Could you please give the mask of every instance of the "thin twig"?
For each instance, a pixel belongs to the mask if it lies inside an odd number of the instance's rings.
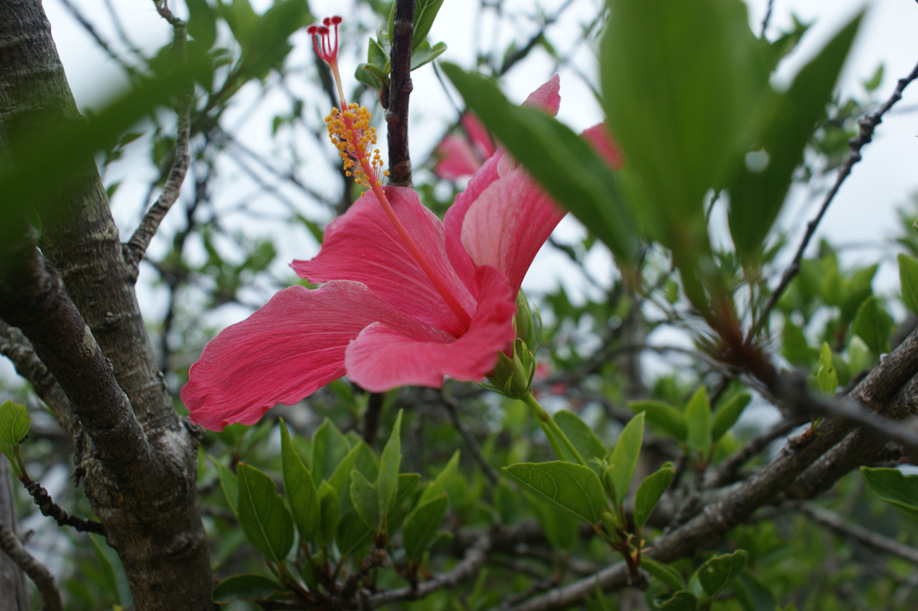
[[[0,521],[0,547],[6,554],[35,584],[41,597],[44,611],[63,611],[63,606],[60,592],[55,578],[51,572],[31,555],[22,545],[12,530],[5,524]]]
[[[27,490],[42,514],[47,517],[51,517],[61,526],[69,526],[80,532],[88,532],[105,536],[106,532],[101,523],[72,515],[55,503],[46,489],[36,482],[32,481],[24,482]]]
[[[874,112],[866,115],[858,121],[859,135],[849,142],[849,151],[844,161],[838,170],[835,183],[826,195],[818,213],[807,225],[807,229],[791,263],[784,271],[778,285],[770,296],[756,323],[757,330],[764,327],[772,310],[791,281],[799,272],[803,254],[827,210],[843,183],[850,174],[854,165],[862,159],[861,149],[872,140],[875,129],[882,121],[883,115],[887,112],[900,100],[905,89],[911,82],[918,78],[918,63],[907,77],[900,79],[893,93],[887,101]]]
[[[770,429],[754,437],[741,450],[724,461],[717,469],[706,478],[704,486],[707,489],[720,487],[735,481],[742,466],[762,451],[771,443],[777,439],[787,435],[795,428],[807,421],[804,417],[783,420]]]
[[[162,221],[179,196],[190,162],[189,147],[191,123],[190,115],[193,104],[194,84],[189,82],[187,91],[176,99],[175,108],[177,119],[177,135],[173,153],[173,162],[167,179],[159,198],[147,212],[128,242],[126,250],[136,280],[139,264]],[[173,37],[172,52],[178,62],[186,61],[187,27],[184,21],[175,17],[164,4],[157,2],[157,11],[173,26]]]
[[[138,77],[138,70],[126,62],[123,57],[114,51],[108,43],[99,33],[94,26],[70,0],[60,0],[73,17],[95,41],[98,46],[104,51],[106,55],[127,73],[131,77]]]
[[[388,106],[386,114],[389,162],[389,184],[397,186],[410,186],[412,181],[412,170],[408,147],[408,117],[409,99],[413,86],[410,75],[414,28],[415,0],[396,0],[391,55],[390,59],[391,67]]]
[[[769,25],[773,10],[774,0],[768,0],[766,11],[761,23],[760,37],[764,39],[766,31]]]
[[[467,550],[462,561],[449,571],[420,584],[416,588],[406,587],[377,594],[367,597],[363,601],[365,608],[376,608],[389,604],[401,601],[419,599],[439,590],[453,587],[478,575],[480,568],[484,565],[491,546],[491,538],[487,535],[483,535]]]
[[[458,410],[460,406],[456,400],[445,393],[441,391],[440,395],[441,400],[447,411],[454,426],[460,434],[473,457],[479,465],[487,478],[494,486],[498,483],[500,478],[495,470],[487,461],[483,454],[479,445],[475,439],[461,423],[458,418]]]
[[[828,528],[844,537],[880,552],[897,556],[913,564],[918,564],[918,549],[901,543],[855,524],[846,522],[842,517],[814,503],[802,503],[799,507],[800,511],[817,523]]]

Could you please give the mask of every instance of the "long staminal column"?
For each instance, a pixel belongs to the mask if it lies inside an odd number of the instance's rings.
[[[406,248],[464,327],[470,327],[471,318],[446,283],[429,262],[412,236],[396,214],[381,185],[380,179],[382,163],[378,150],[374,150],[371,157],[369,152],[376,143],[375,129],[370,125],[370,113],[366,108],[346,103],[337,63],[337,28],[341,20],[340,16],[324,19],[324,26],[311,26],[307,31],[312,35],[316,52],[330,67],[337,86],[341,109],[335,108],[326,119],[329,134],[344,162],[344,168],[348,176],[353,176],[358,184],[373,192]],[[331,42],[331,28],[335,30],[335,41]]]

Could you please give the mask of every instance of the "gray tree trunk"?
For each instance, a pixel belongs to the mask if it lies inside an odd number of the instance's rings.
[[[136,268],[125,256],[97,169],[89,158],[61,191],[54,206],[42,208],[40,253],[27,232],[0,245],[0,319],[20,328],[69,398],[75,418],[83,428],[78,465],[90,504],[105,528],[109,544],[117,550],[126,572],[137,609],[209,609],[213,579],[196,493],[196,439],[189,425],[178,418],[158,367],[135,295]],[[70,92],[40,0],[1,0],[0,5],[0,135],[12,160],[28,150],[36,131],[81,120]],[[13,202],[24,209],[34,202]]]

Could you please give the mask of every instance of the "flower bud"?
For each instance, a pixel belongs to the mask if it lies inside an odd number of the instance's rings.
[[[514,342],[512,349],[512,357],[502,352],[498,355],[498,363],[488,378],[492,389],[510,398],[519,399],[526,395],[530,390],[533,376],[535,371],[535,358],[523,340],[518,338]]]
[[[516,296],[516,304],[517,312],[514,317],[513,323],[517,338],[522,340],[532,353],[536,351],[540,343],[542,327],[541,320],[538,310],[533,311],[527,298],[521,289]]]

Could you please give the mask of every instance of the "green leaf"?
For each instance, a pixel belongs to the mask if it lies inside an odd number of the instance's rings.
[[[328,480],[344,458],[348,454],[350,447],[345,437],[330,420],[326,418],[314,434],[312,441],[312,473],[317,481]],[[350,468],[346,471],[350,473]]]
[[[283,593],[287,591],[282,585],[269,578],[252,574],[245,574],[230,577],[220,582],[213,590],[212,601],[218,604],[224,604],[239,601],[254,602],[268,599],[273,595]]]
[[[733,553],[719,556],[710,559],[701,566],[698,571],[698,578],[704,590],[710,597],[714,597],[725,587],[738,577],[746,563],[748,553],[744,550],[738,550]]]
[[[833,363],[833,357],[831,349],[826,341],[822,343],[816,376],[817,387],[822,394],[829,396],[834,396],[836,392],[838,384],[838,377],[836,369]]]
[[[633,520],[636,527],[643,527],[655,508],[657,504],[675,476],[675,472],[672,463],[667,462],[657,471],[642,481],[636,493]]]
[[[339,497],[345,495],[350,479],[351,471],[354,469],[358,459],[363,452],[363,450],[360,443],[350,450],[338,464],[336,468],[327,481],[335,490]]]
[[[327,482],[323,481],[319,487],[320,522],[318,536],[321,545],[326,546],[334,540],[341,517],[339,496],[333,487]]]
[[[291,507],[295,524],[302,540],[308,543],[314,539],[318,530],[320,517],[319,510],[318,492],[311,475],[294,449],[285,423],[281,419],[281,446],[284,487],[286,497]]]
[[[206,0],[187,0],[189,16],[187,20],[187,28],[190,35],[208,49],[212,47],[216,39],[216,16]]]
[[[710,448],[712,440],[711,411],[706,387],[700,386],[690,400],[686,408],[685,415],[687,426],[687,432],[686,443],[690,449],[705,454]]]
[[[446,43],[440,42],[432,46],[425,40],[418,47],[412,54],[410,70],[413,71],[431,62],[444,53],[447,49]]]
[[[7,400],[0,407],[0,450],[10,463],[11,467],[18,477],[21,477],[20,463],[16,455],[20,443],[27,435],[31,424],[31,420],[27,410],[24,406]]]
[[[648,401],[639,401],[629,402],[628,406],[636,413],[645,413],[648,424],[667,434],[678,441],[685,441],[687,432],[685,418],[680,410],[669,404],[659,401],[646,400]]]
[[[460,455],[459,451],[456,450],[446,465],[434,479],[426,485],[418,501],[419,505],[425,503],[445,492],[448,484],[457,471]]]
[[[743,392],[731,397],[728,401],[715,412],[712,427],[712,441],[715,443],[720,440],[723,436],[737,421],[748,404],[751,400],[751,394]]]
[[[230,508],[237,520],[239,520],[238,503],[239,491],[237,477],[233,472],[219,462],[213,456],[209,456],[211,461],[217,469],[220,484]]]
[[[116,576],[114,566],[106,550],[108,545],[104,538],[91,532],[90,535],[90,544],[94,555],[104,578],[105,585],[115,602],[120,605],[121,603],[121,598],[118,586],[118,580]]]
[[[646,555],[641,557],[641,567],[645,569],[650,575],[663,583],[672,590],[677,591],[681,590],[685,588],[685,581],[679,572],[669,565],[660,562]]]
[[[396,499],[401,454],[400,435],[403,410],[399,410],[389,438],[380,456],[379,471],[375,486],[379,505],[378,510],[379,516],[385,516],[393,506]]]
[[[661,595],[654,598],[654,603],[657,609],[667,611],[697,611],[698,605],[698,599],[689,591],[682,590],[676,592],[671,595]]]
[[[373,534],[374,530],[367,527],[363,520],[357,515],[355,511],[351,511],[344,515],[339,526],[336,538],[336,543],[342,558],[346,558],[354,554],[362,547],[368,544]]]
[[[861,467],[861,472],[868,486],[881,497],[884,501],[918,515],[918,475],[905,475],[897,469],[891,468],[879,468]]]
[[[913,313],[918,314],[918,261],[908,255],[900,253],[897,258],[899,266],[899,272],[901,291],[903,300],[907,308]]]
[[[601,48],[600,63],[603,105],[611,131],[619,143],[626,163],[621,173],[633,210],[653,236],[678,253],[696,253],[708,246],[704,202],[707,192],[725,178],[748,148],[768,77],[764,42],[758,40],[750,30],[746,5],[739,0],[645,0],[609,0],[610,17]]]
[[[418,561],[435,535],[444,518],[448,505],[448,496],[445,492],[441,495],[415,508],[406,518],[403,527],[404,550],[409,560]]]
[[[797,366],[808,366],[812,361],[814,352],[809,346],[802,329],[786,317],[783,324],[781,346],[782,354],[793,364]]]
[[[360,63],[355,71],[355,79],[359,82],[373,89],[378,91],[383,88],[383,80],[379,78],[372,64]]]
[[[863,86],[867,92],[873,92],[881,85],[884,74],[884,65],[881,63],[870,79],[862,82]]]
[[[239,488],[238,513],[239,522],[247,539],[264,557],[276,564],[284,561],[294,541],[294,527],[292,519],[280,496],[272,479],[261,471],[245,463],[240,463],[237,472]]]
[[[889,343],[888,339],[892,329],[892,322],[890,317],[884,309],[879,299],[874,296],[863,302],[857,312],[851,328],[852,334],[859,336],[876,355],[889,351]]]
[[[554,414],[554,419],[561,429],[588,464],[594,459],[600,460],[606,455],[607,451],[590,426],[585,423],[577,414],[569,410],[561,410]]]
[[[598,477],[594,471],[581,465],[560,461],[541,463],[518,463],[501,469],[522,487],[572,514],[582,520],[594,525],[599,523],[601,513],[606,505],[601,485]]]
[[[644,413],[642,412],[632,418],[622,431],[612,452],[609,473],[614,486],[614,492],[616,506],[621,506],[630,486],[642,445],[645,419]]]
[[[413,42],[412,46],[415,50],[424,42],[427,35],[444,0],[416,0],[415,7]]]
[[[382,517],[380,510],[380,504],[377,488],[364,477],[360,472],[355,469],[351,473],[350,497],[355,510],[360,518],[370,529],[377,530],[380,528]]]
[[[548,542],[554,551],[564,553],[572,551],[580,539],[580,522],[568,512],[560,509],[555,505],[543,502],[534,495],[524,492],[523,494],[529,502],[530,507],[535,514]]]
[[[766,165],[761,169],[747,162],[740,167],[729,187],[730,193],[729,226],[737,252],[744,264],[757,263],[766,237],[782,207],[793,177],[794,169],[802,162],[804,150],[825,112],[825,107],[830,101],[833,89],[860,23],[861,14],[851,21],[798,73],[789,89],[779,97],[771,107],[771,115],[766,120],[758,148]],[[774,95],[769,86],[768,93]]]
[[[637,229],[625,205],[616,177],[604,159],[576,133],[540,110],[512,105],[503,95],[493,81],[481,76],[465,72],[457,66],[443,63],[443,70],[459,91],[467,104],[509,151],[554,198],[561,206],[569,210],[592,232],[606,244],[621,262],[635,262],[638,251]]]
[[[767,585],[748,571],[744,571],[733,584],[733,589],[738,601],[743,607],[745,611],[775,611],[777,606],[777,601]]]

